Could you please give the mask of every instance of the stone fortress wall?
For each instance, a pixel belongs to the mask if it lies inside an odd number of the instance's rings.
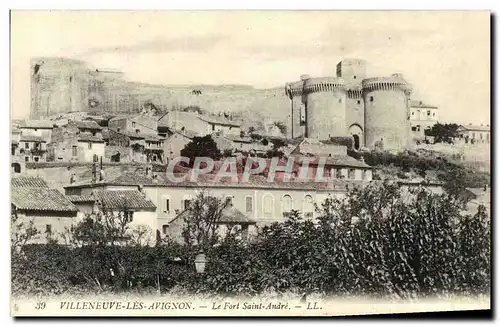
[[[278,119],[286,122],[288,127],[287,136],[291,138],[302,136],[323,140],[339,136],[353,136],[358,147],[374,147],[377,142],[382,141],[384,147],[390,149],[406,148],[409,138],[409,99],[411,87],[401,75],[395,74],[389,77],[366,78],[366,61],[358,59],[345,59],[337,64],[337,76],[313,78],[304,74],[299,81],[286,84],[286,88],[258,89],[244,85],[196,86],[154,85],[127,81],[121,72],[97,69],[82,61],[62,58],[36,58],[32,60],[31,105],[31,119],[39,119],[69,112],[86,112],[98,115],[111,115],[137,113],[147,104],[151,103],[160,110],[167,110],[192,106],[197,106],[209,112],[258,112],[264,117]]]
[[[148,103],[153,103],[158,109],[167,109],[197,106],[209,112],[264,111],[271,113],[271,117],[284,120],[283,113],[289,110],[289,101],[282,88],[258,89],[244,85],[222,85],[218,86],[206,85],[181,86],[171,85],[156,85],[143,83],[131,82],[124,79],[123,73],[99,69],[95,69],[83,61],[61,58],[34,58],[31,64],[32,69],[31,92],[32,96],[31,109],[31,119],[38,119],[53,116],[58,114],[78,111],[98,114],[124,114],[140,112],[143,106]]]

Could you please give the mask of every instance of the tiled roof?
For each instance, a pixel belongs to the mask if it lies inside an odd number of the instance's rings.
[[[199,134],[193,131],[187,130],[176,130],[175,132],[179,134],[184,137],[191,139],[193,139],[195,137],[202,137]]]
[[[87,120],[85,121],[72,121],[71,123],[80,129],[91,129],[100,130],[103,128],[95,121],[91,120]]]
[[[21,187],[43,188],[48,188],[48,186],[46,182],[41,177],[33,176],[27,176],[19,175],[11,178],[11,184],[12,188]]]
[[[222,211],[222,216],[220,220],[220,223],[228,223],[247,224],[253,224],[256,222],[255,221],[251,219],[245,214],[240,211],[233,206],[227,208]]]
[[[412,100],[410,103],[410,107],[421,108],[431,108],[435,109],[439,108],[437,106],[429,105],[421,101],[416,100]]]
[[[144,134],[144,137],[145,141],[157,141],[155,142],[161,141],[165,139],[165,137],[159,136],[158,135]]]
[[[77,135],[77,139],[78,141],[93,142],[104,142],[103,138],[101,137],[91,135],[93,134],[87,133],[81,133]]]
[[[21,128],[40,129],[52,129],[54,125],[52,121],[44,120],[24,120],[20,122],[19,127]]]
[[[45,139],[39,136],[25,135],[21,135],[20,140],[20,141],[31,142],[48,142]]]
[[[97,190],[93,192],[93,196],[98,200],[100,204],[103,208],[112,209],[142,210],[156,210],[156,207],[153,202],[142,193],[137,190]]]
[[[220,217],[219,224],[255,224],[256,222],[240,211],[233,206],[226,208],[222,210],[222,216]],[[182,219],[190,213],[190,209],[186,209],[180,213],[170,221],[170,223],[181,218]]]
[[[16,208],[21,210],[40,211],[77,212],[77,209],[72,202],[56,189],[27,187],[13,187],[11,190],[11,203],[16,206]]]
[[[65,196],[72,202],[75,203],[88,203],[95,202],[95,198],[92,196],[71,195],[70,195]]]
[[[490,131],[490,126],[482,126],[472,125],[468,124],[470,125],[462,125],[461,127],[467,130],[472,131]]]
[[[251,188],[274,189],[291,189],[314,190],[323,190],[325,191],[338,190],[344,191],[348,186],[363,185],[369,183],[365,181],[334,179],[323,182],[316,182],[315,180],[305,181],[283,181],[276,178],[270,183],[266,177],[259,175],[251,175],[248,181],[240,179],[238,182],[234,182],[229,178],[216,179],[216,174],[199,175],[195,181],[190,181],[190,173],[176,173],[169,178],[162,174],[157,174],[157,179],[140,174],[129,172],[116,177],[97,182],[95,185],[139,186],[185,187],[200,188],[204,187],[213,188]],[[64,188],[81,188],[94,186],[90,180],[80,182],[68,185]],[[181,178],[184,177],[183,181],[177,182],[172,178]]]

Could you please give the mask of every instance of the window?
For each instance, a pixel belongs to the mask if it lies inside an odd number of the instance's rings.
[[[427,112],[427,116],[430,116],[431,112],[429,109]]]
[[[274,199],[272,195],[270,194],[266,194],[263,198],[263,210],[265,214],[271,214],[273,213]]]
[[[412,112],[411,115],[413,116],[415,112]]]
[[[351,179],[355,179],[355,169],[349,169],[348,172],[348,178]]]
[[[169,226],[170,225],[165,225],[167,224],[163,225],[162,226],[162,233],[165,234],[167,233]]]
[[[358,105],[362,103],[361,102],[360,100],[357,100],[357,103]]]
[[[482,141],[483,137],[483,134],[481,133],[479,133],[480,138]]]
[[[341,103],[342,103],[342,99],[339,99],[338,102]]]
[[[15,155],[16,149],[15,145],[14,147],[13,145],[11,148],[11,155]]]
[[[92,136],[96,136],[96,132],[94,131],[92,131]]]
[[[416,128],[417,130],[415,131],[420,131],[420,125],[417,125]]]
[[[72,156],[75,157],[77,156],[77,146],[72,146]]]
[[[25,144],[25,149],[29,149],[29,144],[27,141]]]
[[[333,168],[331,169],[330,170],[330,177],[333,178],[337,178],[337,169]]]
[[[129,223],[133,221],[133,212],[129,211],[125,211],[124,213],[125,221]]]
[[[39,162],[39,157],[37,156],[35,156],[34,159],[35,162]]]
[[[433,113],[433,116],[435,116],[435,113]]]
[[[90,141],[88,144],[88,149],[92,149],[92,144]]]
[[[372,96],[370,96],[370,102],[373,102],[374,101],[374,97]]]
[[[246,213],[252,213],[253,211],[253,198],[251,196],[247,196],[245,199],[246,209]]]
[[[312,218],[313,216],[314,208],[314,204],[312,196],[308,195],[307,194],[304,198],[303,209],[305,219],[306,218]]]
[[[137,129],[135,130],[136,134],[140,134],[140,129]]]
[[[188,209],[189,208],[191,204],[191,200],[187,199],[183,201],[183,206],[184,210]]]
[[[230,208],[233,204],[233,196],[226,196],[225,201],[226,199],[226,203]]]
[[[412,126],[411,129],[413,131],[417,131],[417,128],[414,126]]]
[[[136,127],[136,123],[134,122],[132,122],[132,128],[135,128]]]
[[[290,214],[293,208],[293,206],[292,197],[289,195],[284,195],[282,199],[282,211],[283,217],[288,217]]]
[[[215,125],[214,124],[210,125],[212,126],[212,131],[215,131]]]
[[[163,213],[170,213],[170,198],[163,196],[162,199],[162,209]]]
[[[27,156],[25,156],[25,162],[29,162],[29,157]]]
[[[356,79],[356,76],[354,74],[353,79]]]
[[[46,228],[45,231],[47,234],[51,234],[52,232],[52,228],[51,224],[46,224]]]
[[[472,138],[475,139],[475,132],[472,133]]]

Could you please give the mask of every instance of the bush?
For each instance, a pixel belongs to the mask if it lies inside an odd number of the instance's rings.
[[[235,295],[252,295],[267,292],[321,293],[325,295],[364,295],[412,298],[430,295],[470,295],[489,294],[491,261],[490,250],[491,242],[490,221],[482,205],[474,216],[463,215],[461,211],[462,203],[449,194],[436,195],[422,188],[404,192],[395,184],[385,183],[351,190],[346,198],[329,198],[317,210],[318,220],[302,219],[299,212],[294,211],[286,221],[263,227],[251,242],[242,242],[233,235],[225,236],[218,245],[205,248],[209,262],[203,277],[195,273],[193,264],[194,248],[169,242],[157,247],[125,247],[91,246],[70,248],[54,245],[24,246],[24,255],[13,255],[12,280],[14,292],[62,293],[77,289],[91,289],[95,291],[118,291],[158,287],[163,291],[174,288],[196,293]],[[181,263],[175,262],[176,257],[181,258]]]
[[[331,137],[329,143],[332,144],[341,146],[345,146],[349,149],[352,150],[354,146],[354,141],[352,137]]]

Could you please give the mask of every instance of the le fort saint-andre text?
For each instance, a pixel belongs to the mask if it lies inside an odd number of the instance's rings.
[[[290,305],[289,303],[275,302],[258,303],[254,302],[238,302],[234,303],[230,302],[212,302],[212,305],[196,305],[191,302],[160,302],[146,303],[139,301],[128,302],[114,301],[99,301],[95,302],[85,301],[74,302],[70,301],[64,301],[60,303],[60,309],[69,310],[181,310],[204,309],[221,310],[289,310],[293,308],[297,309],[318,310],[323,308],[316,302],[298,303],[294,305]]]

